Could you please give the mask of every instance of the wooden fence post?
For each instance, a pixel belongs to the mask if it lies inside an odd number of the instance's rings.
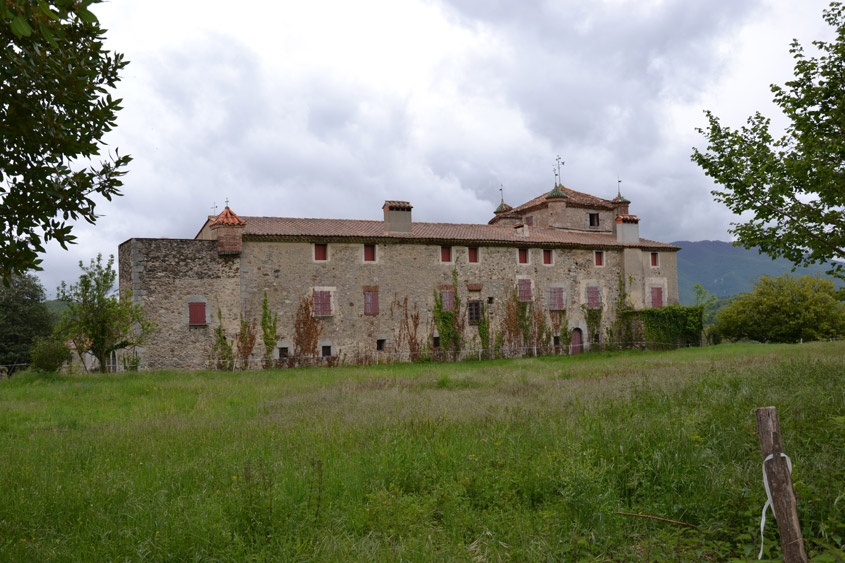
[[[763,407],[755,410],[758,437],[767,475],[773,510],[778,527],[784,563],[807,563],[807,559],[797,513],[797,503],[794,492],[790,473],[786,458],[782,456],[783,445],[779,420],[775,407]],[[771,454],[772,458],[766,461]]]

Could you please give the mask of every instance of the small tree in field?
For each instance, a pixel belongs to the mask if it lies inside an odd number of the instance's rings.
[[[786,274],[776,278],[762,277],[751,292],[738,297],[728,306],[718,313],[718,327],[721,334],[730,339],[749,339],[764,342],[797,342],[801,340],[818,340],[845,336],[845,303],[838,300],[833,282],[829,280],[810,276],[795,277]]]
[[[106,372],[109,355],[114,351],[142,344],[156,326],[147,320],[140,304],[132,303],[130,295],[124,295],[122,300],[114,289],[116,274],[113,268],[114,257],[110,256],[106,265],[102,264],[102,255],[98,255],[87,268],[80,261],[80,268],[84,271],[77,283],[68,287],[64,281],[58,289],[58,298],[68,304],[57,328],[57,334],[73,341],[80,357],[86,352],[91,352],[98,361],[100,372]]]
[[[270,367],[272,362],[272,355],[275,349],[278,338],[277,324],[278,318],[278,313],[271,313],[268,301],[267,294],[265,290],[262,306],[262,315],[261,324],[264,347],[263,366],[265,369]]]

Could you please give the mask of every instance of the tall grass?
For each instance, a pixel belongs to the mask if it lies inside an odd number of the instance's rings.
[[[845,533],[845,342],[800,345],[738,345],[655,353],[623,353],[465,363],[245,372],[155,372],[76,376],[23,374],[0,382],[0,560],[207,560],[618,561],[696,561],[751,557],[759,546],[759,513],[765,499],[752,408],[777,405],[787,452],[793,460],[799,514],[811,554],[842,558]],[[775,525],[770,523],[765,541],[769,557],[780,556]],[[642,513],[694,524],[696,529],[617,513]]]

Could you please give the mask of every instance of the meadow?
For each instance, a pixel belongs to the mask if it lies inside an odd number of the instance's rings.
[[[621,352],[479,362],[227,372],[148,372],[99,375],[20,374],[0,382],[0,561],[717,561],[757,559],[761,507],[765,500],[753,408],[772,405],[778,407],[786,453],[791,457],[801,523],[811,559],[845,562],[845,341],[796,345],[739,344],[664,352]],[[780,557],[776,527],[770,512],[765,541],[766,557]],[[696,526],[631,516],[621,512],[652,515]]]

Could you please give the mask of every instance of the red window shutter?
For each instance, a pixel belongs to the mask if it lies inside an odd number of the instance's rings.
[[[532,301],[531,280],[529,279],[519,279],[518,282],[518,300],[522,302]]]
[[[527,264],[528,262],[528,249],[520,248],[518,251],[518,260],[520,264]]]
[[[451,262],[452,258],[451,257],[451,250],[452,250],[450,246],[441,246],[441,262]]]
[[[551,249],[544,249],[543,252],[543,263],[546,265],[551,265],[552,263],[552,258],[553,254]]]
[[[651,287],[652,308],[658,308],[663,306],[663,287]]]
[[[604,259],[603,261],[604,256],[603,251],[596,251],[595,254],[595,265],[598,266],[603,266],[604,264]]]
[[[314,245],[314,251],[315,255],[314,257],[316,261],[327,261],[327,244],[321,244],[319,243]]]
[[[468,262],[471,263],[476,263],[478,262],[479,250],[477,247],[469,247],[468,250]]]
[[[206,325],[206,315],[205,308],[206,304],[203,302],[189,302],[189,325]]]
[[[454,300],[455,295],[454,290],[449,289],[445,289],[441,291],[442,306],[444,311],[451,311],[455,309]]]
[[[332,316],[331,301],[331,291],[320,291],[314,290],[314,316],[320,317],[323,316]]]
[[[534,224],[534,220],[533,216],[529,216],[525,217],[525,225],[528,226],[533,226]]]
[[[364,311],[365,315],[378,315],[379,309],[378,292],[368,291],[364,291]]]
[[[559,311],[564,309],[563,288],[550,288],[549,293],[550,298],[549,301],[549,310]]]
[[[651,266],[653,267],[657,267],[658,265],[658,253],[652,251],[651,256]]]
[[[587,286],[587,303],[588,307],[592,309],[598,309],[601,305],[600,292],[598,286]]]
[[[364,261],[369,262],[376,262],[376,250],[375,245],[371,244],[364,244]]]

